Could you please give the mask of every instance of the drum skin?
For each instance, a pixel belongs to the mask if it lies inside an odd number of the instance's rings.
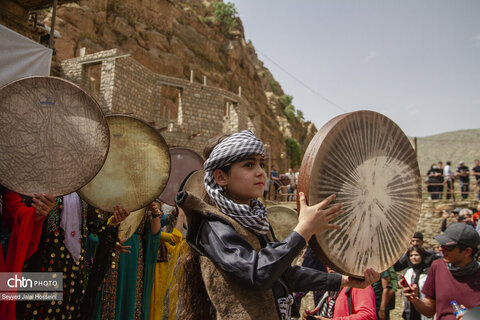
[[[128,239],[134,234],[141,222],[144,217],[146,212],[146,208],[142,208],[142,209],[137,210],[130,213],[126,219],[121,222],[120,221],[118,232],[118,238],[122,240],[126,240]]]
[[[274,231],[276,237],[279,241],[283,241],[293,230],[296,226],[298,222],[298,216],[297,211],[287,206],[281,205],[276,205],[267,207],[267,216],[268,220]]]
[[[204,179],[205,174],[203,170],[198,170],[194,172],[189,175],[182,185],[181,189],[182,191],[186,191],[194,195],[200,199],[204,199],[207,197],[207,193],[205,188]]]
[[[339,203],[343,204],[342,214],[331,222],[342,226],[341,230],[328,229],[313,236],[309,243],[314,251],[324,263],[338,272],[355,277],[362,277],[366,268],[372,268],[380,272],[393,265],[406,250],[416,227],[421,205],[421,180],[415,152],[409,140],[395,123],[381,114],[371,111],[360,111],[340,115],[331,120],[319,130],[308,146],[299,172],[298,192],[304,192],[308,205],[315,205],[333,193],[337,196],[332,204]]]
[[[20,194],[31,196],[36,193],[60,196],[74,192],[84,186],[99,172],[107,156],[109,145],[109,131],[105,117],[96,101],[78,86],[64,79],[52,77],[28,77],[13,82],[0,89],[0,184]]]
[[[167,144],[159,132],[145,122],[135,117],[124,115],[108,115],[107,120],[110,131],[110,150],[104,165],[95,178],[78,192],[81,197],[91,205],[104,211],[113,212],[114,205],[119,205],[130,211],[134,211],[147,206],[157,198],[165,188],[170,171],[170,158]]]
[[[172,206],[175,206],[175,196],[180,190],[182,184],[187,177],[194,171],[203,169],[203,158],[196,152],[190,149],[182,147],[174,147],[169,149],[171,164],[171,172],[165,188],[159,197],[160,200]]]

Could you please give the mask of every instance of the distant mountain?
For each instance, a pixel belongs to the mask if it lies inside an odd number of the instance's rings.
[[[417,138],[418,158],[421,176],[425,176],[432,163],[436,163],[439,161],[443,161],[444,165],[447,160],[452,161],[452,169],[454,172],[460,160],[464,161],[467,166],[471,169],[475,159],[480,159],[480,129],[469,129],[450,132],[419,138]]]

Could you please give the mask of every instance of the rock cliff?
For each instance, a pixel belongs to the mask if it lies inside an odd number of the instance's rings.
[[[190,80],[192,70],[194,81],[203,82],[205,76],[207,84],[237,93],[240,86],[242,95],[254,106],[266,121],[262,126],[262,132],[267,132],[269,137],[273,137],[272,149],[274,162],[283,169],[284,161],[280,159],[280,154],[285,151],[285,138],[296,138],[304,151],[308,143],[316,132],[314,125],[307,121],[293,117],[286,118],[279,99],[284,93],[269,71],[258,58],[253,45],[245,40],[241,19],[236,17],[236,26],[227,30],[219,21],[215,19],[213,1],[203,0],[83,0],[76,3],[65,4],[58,7],[57,12],[56,29],[63,35],[55,43],[56,54],[54,58],[57,63],[63,60],[79,56],[81,48],[86,48],[86,54],[116,48],[129,52],[136,61],[156,73]],[[51,11],[46,10],[42,17],[45,24],[50,25]]]

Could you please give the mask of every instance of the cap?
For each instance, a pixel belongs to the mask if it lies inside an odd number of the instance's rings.
[[[445,246],[453,245],[462,244],[472,248],[477,248],[480,243],[480,236],[473,227],[467,224],[463,223],[452,223],[448,227],[443,234],[436,236],[435,239],[442,245],[447,245]]]
[[[455,208],[453,211],[454,214],[459,214],[459,212],[464,208]]]
[[[459,161],[459,164],[464,164],[464,161]]]
[[[419,239],[423,241],[423,235],[422,233],[417,231],[417,232],[414,233],[412,237],[413,238]]]

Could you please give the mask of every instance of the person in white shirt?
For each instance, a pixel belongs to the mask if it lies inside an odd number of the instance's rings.
[[[443,169],[444,173],[444,177],[446,182],[446,187],[447,199],[450,199],[452,196],[454,200],[454,174],[451,169],[451,161],[447,161],[446,164],[446,165]]]

